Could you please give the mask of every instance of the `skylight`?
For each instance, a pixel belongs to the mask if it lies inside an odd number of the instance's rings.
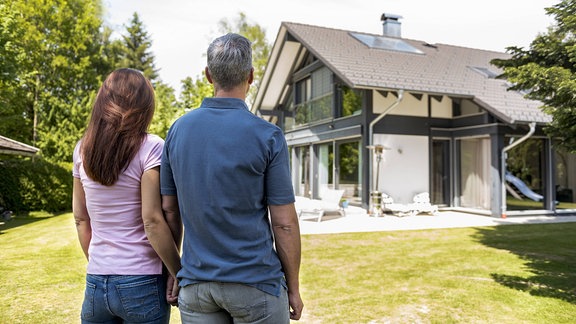
[[[356,33],[350,33],[352,36],[367,46],[372,48],[395,51],[408,53],[419,54],[423,54],[425,53],[412,46],[401,39],[382,36],[369,35]]]
[[[478,73],[486,77],[486,78],[495,79],[499,74],[489,69],[484,67],[470,66],[469,67],[469,68]]]

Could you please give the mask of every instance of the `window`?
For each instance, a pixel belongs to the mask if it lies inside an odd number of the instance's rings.
[[[424,53],[411,45],[400,39],[383,36],[379,36],[363,34],[355,33],[350,33],[352,36],[367,46],[371,48],[403,52],[407,53],[420,54],[424,54]]]
[[[498,73],[495,72],[489,69],[484,67],[470,66],[469,67],[469,68],[485,77],[490,79],[494,79],[498,77]]]
[[[342,94],[342,117],[357,115],[362,112],[362,108],[363,92],[360,90],[355,89],[351,89],[345,86],[341,86]]]
[[[333,91],[332,74],[328,68],[324,67],[311,73],[310,76],[297,82],[294,87],[294,104],[292,109],[294,114],[294,126],[298,126],[333,117],[332,111]]]

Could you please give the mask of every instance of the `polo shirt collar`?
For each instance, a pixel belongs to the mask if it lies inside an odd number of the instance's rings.
[[[201,108],[208,108],[231,109],[239,109],[243,108],[244,109],[249,110],[247,104],[243,100],[236,98],[204,98],[200,107]]]

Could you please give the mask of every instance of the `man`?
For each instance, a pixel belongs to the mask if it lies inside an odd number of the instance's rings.
[[[178,274],[180,289],[178,301],[182,322],[189,323],[286,323],[300,318],[303,306],[299,291],[300,235],[298,220],[294,206],[294,195],[290,177],[288,149],[282,131],[276,126],[252,114],[245,103],[246,95],[253,80],[251,42],[238,34],[227,34],[216,39],[208,46],[206,76],[214,88],[214,98],[206,98],[198,109],[192,110],[174,123],[167,135],[161,167],[161,192],[163,196],[163,208],[168,216],[180,212],[184,228],[182,269]]]

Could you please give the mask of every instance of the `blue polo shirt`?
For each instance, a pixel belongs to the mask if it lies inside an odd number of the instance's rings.
[[[182,268],[178,275],[181,286],[207,281],[240,283],[249,285],[279,297],[281,287],[285,285],[281,264],[274,248],[272,233],[268,215],[268,205],[281,205],[295,202],[289,166],[289,154],[284,136],[280,128],[252,114],[242,100],[231,98],[206,98],[200,107],[187,113],[176,121],[169,130],[165,143],[161,167],[161,194],[166,195],[177,195],[184,228],[184,238],[182,250]]]

